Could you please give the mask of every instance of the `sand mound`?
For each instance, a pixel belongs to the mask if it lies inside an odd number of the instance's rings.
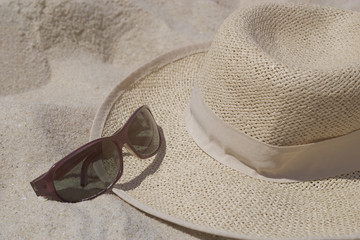
[[[29,19],[22,15],[17,13],[15,9],[11,5],[6,7],[5,3],[0,9],[0,35],[1,33],[0,44],[0,95],[14,94],[36,88],[45,84],[50,80],[50,68],[46,57],[40,49],[37,43],[37,34],[34,30],[34,24]]]

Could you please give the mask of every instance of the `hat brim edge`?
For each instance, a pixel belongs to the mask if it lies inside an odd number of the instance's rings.
[[[122,93],[133,83],[142,79],[155,70],[170,64],[175,61],[193,54],[204,52],[207,52],[212,42],[204,42],[206,43],[195,44],[188,46],[179,48],[164,54],[154,59],[142,66],[120,81],[105,99],[96,112],[90,132],[90,141],[101,137],[107,118],[115,102]],[[119,189],[113,189],[112,191],[124,201],[143,212],[177,225],[190,229],[227,238],[240,239],[267,240],[274,239],[272,238],[261,238],[253,236],[247,236],[237,233],[214,229],[191,223],[184,221],[158,211],[143,204],[135,199],[125,192]],[[336,240],[345,239],[360,239],[360,233],[346,236],[340,236],[336,237],[332,236],[325,239],[332,239]],[[311,238],[306,237],[304,238],[297,238],[294,240],[324,239],[323,237],[315,238],[311,237]],[[287,237],[282,240],[288,239]]]
[[[188,46],[179,48],[164,54],[154,59],[142,66],[122,80],[118,84],[110,93],[98,109],[95,115],[92,126],[90,132],[90,140],[93,140],[97,138],[101,137],[102,132],[109,113],[114,103],[120,95],[124,92],[129,85],[141,79],[156,69],[160,68],[170,63],[187,56],[197,53],[204,52],[208,50],[212,42],[205,42],[203,43],[195,44]],[[97,127],[101,125],[101,128]]]

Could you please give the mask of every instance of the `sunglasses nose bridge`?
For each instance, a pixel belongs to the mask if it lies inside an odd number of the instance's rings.
[[[120,155],[122,155],[122,149],[126,143],[124,141],[122,138],[117,138],[119,139],[115,139],[114,141],[118,149]]]
[[[121,128],[121,129],[114,133],[112,137],[114,142],[120,147],[122,147],[126,141],[126,134],[127,134],[125,130],[123,129],[125,128]]]
[[[131,149],[127,143],[126,143],[122,146],[126,146],[125,147],[129,153],[133,155],[133,156],[137,156],[139,155],[135,153],[132,149],[132,147]]]

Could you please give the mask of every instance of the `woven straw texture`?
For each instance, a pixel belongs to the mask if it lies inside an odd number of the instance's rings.
[[[127,154],[124,160],[124,173],[116,187],[125,191],[132,197],[144,204],[158,211],[193,224],[255,237],[313,237],[340,236],[352,234],[360,231],[360,190],[359,186],[360,172],[344,175],[327,180],[302,183],[283,184],[257,180],[244,175],[223,165],[210,157],[199,148],[187,133],[184,119],[193,83],[201,64],[204,54],[197,54],[177,61],[162,68],[150,74],[143,79],[133,84],[118,98],[110,112],[103,131],[103,135],[110,135],[125,123],[127,119],[138,106],[146,104],[150,107],[158,124],[162,127],[165,137],[165,141],[160,152],[156,157],[144,161]]]
[[[241,12],[236,12],[223,23],[206,58],[198,83],[203,97],[212,110],[227,123],[239,130],[259,140],[272,145],[285,146],[310,143],[346,134],[360,128],[360,13],[316,6],[272,5],[263,5]]]
[[[177,60],[169,59],[168,64],[134,81],[125,91],[119,89],[111,94],[116,97],[104,126],[93,127],[103,129],[102,136],[109,136],[123,125],[136,108],[145,104],[149,106],[165,137],[159,153],[153,158],[142,160],[125,153],[124,162],[124,173],[116,187],[141,203],[157,211],[193,225],[221,231],[249,238],[316,238],[323,239],[341,238],[345,239],[360,233],[360,171],[323,180],[282,184],[251,178],[223,165],[209,156],[199,148],[186,131],[185,116],[194,83],[197,79],[206,101],[216,114],[236,128],[267,143],[288,145],[314,141],[343,134],[359,127],[359,103],[356,61],[354,53],[340,44],[345,36],[334,32],[343,32],[350,40],[358,34],[346,25],[358,19],[353,13],[310,7],[268,5],[253,9],[245,13],[232,15],[225,23],[209,51],[190,55]],[[311,28],[317,30],[318,36],[310,31],[301,37],[289,39],[289,31]],[[288,45],[278,49],[268,38]],[[246,32],[239,32],[239,28],[233,29],[235,23],[242,24]],[[313,25],[314,15],[320,18],[318,29]],[[259,27],[260,34],[250,33],[253,25]],[[313,51],[322,56],[318,58],[310,57]],[[312,41],[319,48],[323,44],[321,49],[312,49]],[[303,59],[298,59],[290,53],[302,55]],[[263,51],[255,51],[255,42]],[[335,55],[341,64],[331,67],[336,62]],[[307,50],[302,49],[306,41],[309,45]],[[229,39],[239,45],[228,45]],[[325,58],[331,59],[325,67]],[[337,47],[329,46],[332,41]],[[340,110],[332,112],[329,108]],[[336,52],[338,47],[344,50]],[[270,37],[263,37],[268,32]],[[242,68],[236,71],[235,66]],[[331,36],[333,41],[326,39]],[[220,54],[220,49],[226,53]],[[329,54],[328,49],[334,50]]]

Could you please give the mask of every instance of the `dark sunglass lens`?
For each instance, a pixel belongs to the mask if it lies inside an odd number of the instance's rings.
[[[160,142],[160,137],[157,125],[152,115],[148,109],[144,108],[137,113],[135,117],[132,121],[128,128],[127,134],[129,139],[130,143],[137,154],[144,157],[150,156],[158,150]]]
[[[71,202],[84,200],[98,194],[106,189],[114,182],[122,167],[121,158],[115,143],[110,141],[102,141],[89,146],[85,149],[74,156],[55,171],[54,178],[54,184],[56,191],[60,197],[67,201],[71,201]]]

